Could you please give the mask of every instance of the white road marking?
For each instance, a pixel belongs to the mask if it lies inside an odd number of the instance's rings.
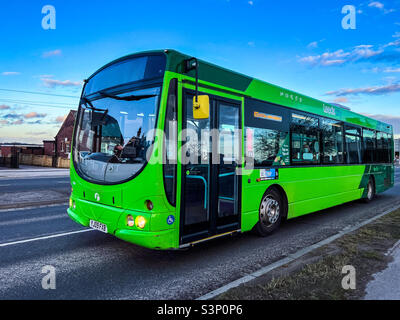
[[[18,211],[35,209],[53,207],[55,207],[69,205],[69,203],[67,202],[63,202],[61,203],[45,205],[39,205],[24,207],[14,208],[6,209],[2,209],[1,208],[0,213],[14,211]]]
[[[12,184],[7,184],[3,185],[0,185],[0,187],[7,187],[11,185]]]
[[[81,230],[70,232],[58,234],[47,236],[34,238],[23,240],[5,243],[0,244],[0,247],[5,247],[20,244],[26,243],[43,240],[54,238],[56,238],[70,235],[75,234],[83,233],[87,232],[96,231],[93,229],[83,229],[85,230]]]
[[[366,220],[352,227],[347,227],[342,230],[336,234],[325,239],[310,246],[304,248],[292,254],[290,254],[286,257],[256,271],[250,274],[244,276],[204,295],[197,298],[196,300],[208,300],[213,298],[231,289],[255,279],[275,269],[294,261],[299,258],[312,251],[332,242],[337,239],[366,225],[396,210],[400,208],[400,205],[399,205],[382,213],[372,218]]]
[[[64,214],[60,214],[56,215],[48,216],[41,217],[29,218],[0,222],[0,226],[6,226],[19,225],[31,223],[35,223],[43,221],[47,221],[59,219],[69,219],[69,218],[66,212]]]

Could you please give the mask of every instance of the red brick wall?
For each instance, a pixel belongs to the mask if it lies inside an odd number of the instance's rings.
[[[13,147],[6,146],[2,146],[0,147],[1,151],[1,156],[3,157],[7,157],[11,156],[12,152],[12,149]]]
[[[54,156],[54,151],[55,145],[54,147],[55,141],[45,141],[43,142],[44,146],[44,155],[53,156]]]
[[[0,148],[2,157],[8,157],[16,153],[17,152],[24,154],[28,154],[43,155],[44,150],[43,148],[23,147],[15,146],[17,147],[9,146],[1,146]]]
[[[32,153],[35,155],[43,155],[44,153],[44,148],[42,147],[43,148],[38,148],[32,149]]]

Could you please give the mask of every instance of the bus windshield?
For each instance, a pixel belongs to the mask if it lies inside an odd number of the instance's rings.
[[[153,130],[156,124],[160,92],[161,88],[157,87],[149,88],[126,92],[123,94],[113,95],[100,92],[100,99],[94,100],[83,98],[78,115],[73,154],[75,167],[82,177],[94,183],[103,183],[107,184],[118,183],[128,180],[138,173],[146,163],[146,155],[153,142]]]

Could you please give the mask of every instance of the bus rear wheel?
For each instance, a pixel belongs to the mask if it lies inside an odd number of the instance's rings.
[[[372,201],[374,198],[376,194],[375,188],[375,184],[373,178],[370,177],[367,187],[367,193],[366,198],[362,199],[364,200],[364,202],[368,203]]]
[[[267,191],[262,200],[260,205],[259,212],[259,222],[255,225],[255,230],[258,235],[262,237],[266,237],[275,231],[280,226],[284,212],[284,208],[281,195],[277,190],[273,189]]]

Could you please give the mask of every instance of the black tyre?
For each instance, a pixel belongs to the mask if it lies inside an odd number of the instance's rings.
[[[368,203],[372,201],[375,197],[376,193],[374,179],[370,177],[367,187],[367,194],[365,198],[362,200],[366,203]]]
[[[284,209],[282,197],[278,191],[274,189],[271,189],[264,195],[260,205],[259,212],[259,222],[256,224],[255,229],[256,233],[260,236],[265,237],[269,235],[279,228],[283,218],[284,214]]]

